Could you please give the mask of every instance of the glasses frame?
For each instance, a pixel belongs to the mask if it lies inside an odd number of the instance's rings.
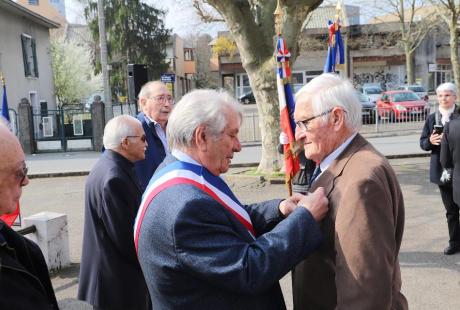
[[[154,101],[159,103],[164,104],[167,102],[173,104],[174,102],[174,98],[172,96],[168,95],[158,95],[160,96],[151,97],[150,99]]]
[[[141,135],[140,136],[138,135],[126,136],[126,138],[140,138],[141,141],[145,143],[147,139],[145,134]]]
[[[296,124],[301,130],[305,131],[309,131],[309,123],[313,120],[317,118],[328,114],[332,112],[333,110],[333,108],[331,108],[331,109],[306,119],[297,121]]]
[[[21,186],[24,182],[27,176],[28,172],[28,168],[29,167],[25,166],[21,168],[21,169],[16,172],[16,176],[19,181],[19,183]]]

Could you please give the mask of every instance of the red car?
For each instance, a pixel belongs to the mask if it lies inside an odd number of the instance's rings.
[[[390,120],[404,120],[408,119],[419,120],[424,120],[429,112],[429,104],[412,91],[408,90],[395,90],[393,91],[387,91],[382,93],[381,97],[377,101],[377,109],[379,117],[389,117]]]

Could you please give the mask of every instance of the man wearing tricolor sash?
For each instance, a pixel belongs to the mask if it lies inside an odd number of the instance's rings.
[[[143,196],[134,227],[135,248],[150,292],[153,309],[284,309],[285,305],[278,281],[294,266],[318,247],[322,239],[317,222],[326,215],[328,201],[321,188],[308,196],[297,194],[285,200],[273,200],[251,205],[242,205],[220,175],[228,170],[233,154],[241,150],[238,134],[242,116],[238,103],[226,93],[212,90],[196,90],[184,96],[176,106],[169,119],[167,130],[168,141],[172,151],[154,174]]]

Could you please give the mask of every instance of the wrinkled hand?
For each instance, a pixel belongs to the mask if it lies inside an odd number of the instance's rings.
[[[329,201],[325,195],[324,188],[318,187],[314,192],[302,197],[298,203],[298,207],[303,207],[310,211],[314,219],[318,222],[324,218],[329,209],[328,205]]]
[[[301,199],[305,197],[304,195],[298,193],[294,193],[292,196],[287,199],[282,201],[279,206],[279,209],[283,216],[287,217],[290,213],[296,209],[298,204]]]
[[[435,133],[435,131],[433,131],[433,133],[431,135],[429,140],[432,145],[440,145],[441,143],[442,138],[443,134],[442,133],[440,134]]]

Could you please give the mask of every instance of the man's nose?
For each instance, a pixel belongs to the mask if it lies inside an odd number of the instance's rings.
[[[240,141],[239,140],[237,136],[235,139],[235,140],[233,148],[233,152],[240,152],[242,148],[241,145]]]
[[[305,138],[306,136],[306,131],[301,129],[299,126],[296,126],[295,131],[295,137],[296,141],[299,141]]]

